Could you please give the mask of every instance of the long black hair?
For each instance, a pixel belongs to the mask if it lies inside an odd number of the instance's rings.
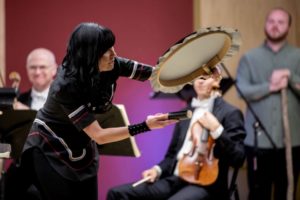
[[[111,30],[98,24],[94,23],[80,23],[75,29],[71,35],[68,45],[67,50],[66,56],[64,57],[62,67],[66,70],[65,77],[74,78],[82,84],[90,84],[92,80],[90,79],[99,73],[98,62],[105,52],[114,45],[115,41],[115,36]]]

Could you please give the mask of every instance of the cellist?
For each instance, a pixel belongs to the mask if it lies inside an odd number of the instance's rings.
[[[242,166],[245,156],[243,141],[246,135],[243,124],[243,115],[241,111],[223,100],[220,92],[216,89],[219,88],[220,80],[217,76],[201,76],[192,83],[196,94],[188,104],[187,109],[193,110],[193,115],[191,119],[178,122],[175,127],[171,142],[163,160],[151,168],[146,170],[142,173],[142,177],[147,181],[134,187],[130,184],[121,185],[110,189],[107,195],[107,200],[111,200],[140,199],[144,200],[149,199],[153,200],[161,199],[184,200],[182,199],[196,200],[229,199],[228,190],[228,174],[229,166],[236,167]],[[183,180],[179,175],[179,168],[178,163],[193,147],[200,143],[195,144],[191,138],[192,127],[195,123],[199,123],[203,129],[207,129],[210,137],[214,140],[213,150],[213,156],[218,159],[218,172],[216,180],[207,185],[196,184]],[[207,176],[214,172],[207,171]],[[214,103],[210,106],[212,98]]]

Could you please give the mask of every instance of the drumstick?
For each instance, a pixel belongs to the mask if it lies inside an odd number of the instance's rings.
[[[190,110],[184,110],[186,111],[171,112],[168,113],[168,119],[170,119],[183,120],[188,119],[192,117],[192,111]]]
[[[135,187],[151,179],[151,177],[149,176],[146,177],[132,184],[132,187]]]

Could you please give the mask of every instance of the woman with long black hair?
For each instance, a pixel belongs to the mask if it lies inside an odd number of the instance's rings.
[[[95,23],[81,23],[75,29],[70,38],[66,55],[55,79],[51,86],[47,100],[44,106],[38,113],[26,141],[17,171],[23,178],[15,182],[9,181],[9,174],[7,178],[7,199],[18,199],[26,190],[28,186],[32,184],[36,186],[40,192],[43,199],[59,200],[74,199],[85,199],[94,200],[98,199],[97,189],[98,154],[96,144],[103,144],[121,140],[137,134],[166,126],[176,122],[176,120],[168,120],[167,114],[157,114],[149,117],[142,123],[116,128],[102,128],[94,117],[95,113],[103,113],[111,109],[117,79],[122,76],[141,81],[145,81],[151,77],[153,67],[127,59],[118,57],[114,49],[115,37],[112,31]]]

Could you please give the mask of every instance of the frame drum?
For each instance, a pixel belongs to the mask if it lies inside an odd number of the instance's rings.
[[[156,71],[157,75],[155,76],[158,83],[164,87],[177,87],[191,82],[198,77],[202,75],[209,75],[213,73],[213,70],[217,64],[230,57],[239,50],[239,48],[241,41],[239,32],[233,29],[220,27],[211,27],[209,28],[201,29],[180,40],[167,51],[164,55],[159,58]]]

